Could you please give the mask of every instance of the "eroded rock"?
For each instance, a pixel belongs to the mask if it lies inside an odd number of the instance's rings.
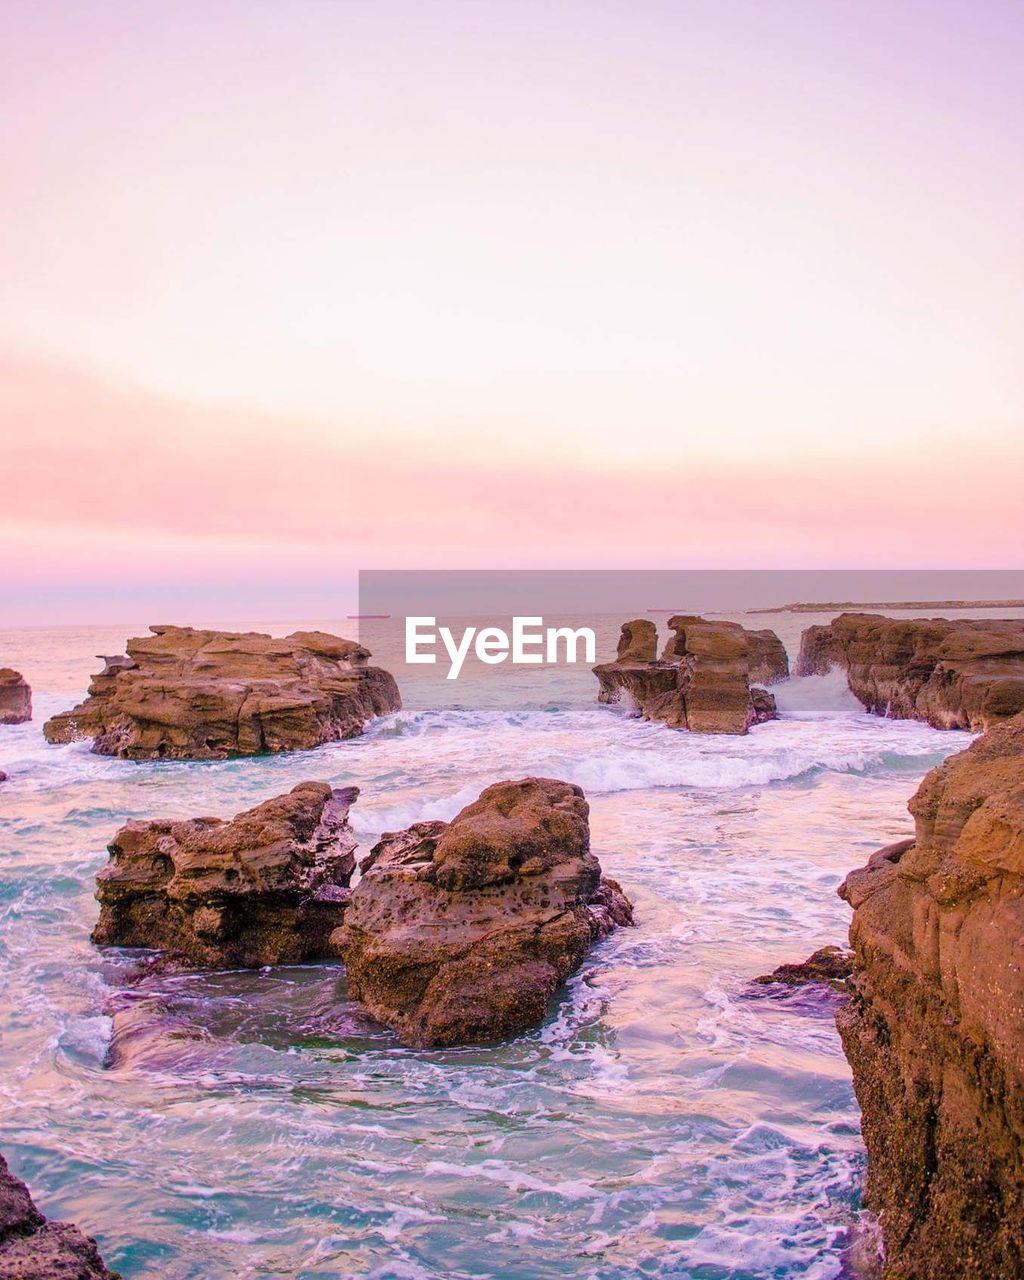
[[[915,820],[915,838],[882,849],[846,880],[839,893],[854,907],[851,935],[855,956],[851,1001],[838,1011],[837,1020],[863,1114],[863,1131],[869,1159],[865,1204],[880,1214],[885,1243],[886,1280],[1024,1276],[1024,714],[1001,724],[927,775],[909,806]]]
[[[356,857],[347,814],[358,793],[356,787],[337,792],[323,782],[307,782],[228,821],[215,818],[128,821],[109,846],[110,862],[96,877],[100,916],[92,936],[96,944],[173,950],[176,960],[194,965],[243,967],[304,962],[329,957],[329,935],[342,922]]]
[[[851,691],[869,711],[882,716],[920,720],[938,728],[983,731],[1024,710],[1024,619],[984,620],[932,618],[904,620],[869,614],[845,613],[826,626],[812,626],[803,632],[796,674],[803,676],[824,674],[832,667],[844,668]]]
[[[51,718],[44,726],[45,737],[54,744],[92,737],[95,752],[135,759],[213,759],[306,749],[361,734],[368,720],[401,707],[397,684],[388,672],[368,665],[369,652],[354,642],[319,632],[297,632],[280,640],[258,633],[234,633],[155,625],[150,636],[128,640],[126,661],[104,656],[104,668],[91,682],[87,699],[76,708]]]
[[[11,1173],[4,1159],[0,1155],[0,1280],[120,1280],[118,1274],[105,1266],[93,1239],[86,1236],[73,1224],[48,1220],[36,1207],[25,1184]]]
[[[439,1046],[485,1042],[513,1036],[541,1022],[558,985],[579,966],[592,944],[618,925],[632,923],[632,908],[616,882],[602,877],[599,863],[589,848],[588,804],[580,787],[552,779],[529,778],[492,785],[450,822],[425,822],[383,837],[362,864],[363,877],[355,889],[344,922],[333,941],[347,968],[350,994],[411,1046]]]
[[[788,676],[788,658],[780,640],[772,631],[750,631],[733,622],[707,620],[697,616],[676,615],[668,620],[672,633],[659,660],[656,656],[656,631],[652,622],[642,619],[624,623],[616,661],[594,667],[600,685],[598,699],[606,704],[625,701],[637,715],[666,723],[669,727],[697,732],[743,734],[753,725],[776,717],[774,696],[754,683],[773,683]]]
[[[782,964],[770,973],[753,979],[754,984],[761,985],[779,984],[787,986],[799,986],[815,984],[827,985],[835,990],[845,990],[853,965],[853,953],[848,949],[829,944],[815,951],[803,962]]]
[[[20,673],[10,668],[0,668],[0,724],[10,725],[28,722],[32,717],[31,688]]]

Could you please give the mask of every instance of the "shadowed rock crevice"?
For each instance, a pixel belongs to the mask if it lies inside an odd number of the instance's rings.
[[[60,743],[91,737],[96,752],[134,759],[215,759],[305,749],[359,735],[371,718],[396,710],[402,705],[397,685],[390,673],[368,665],[369,652],[355,642],[319,632],[297,632],[280,640],[262,634],[206,631],[183,627],[151,626],[152,636],[129,639],[126,659],[104,657],[104,669],[91,681],[88,698],[74,709],[51,718],[43,728],[49,742]]]

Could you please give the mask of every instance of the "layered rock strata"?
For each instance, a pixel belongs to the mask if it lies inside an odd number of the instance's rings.
[[[44,724],[45,737],[56,744],[91,737],[96,752],[133,759],[216,759],[310,748],[361,734],[368,720],[401,707],[397,682],[387,671],[368,665],[369,652],[354,642],[319,632],[297,632],[280,640],[258,633],[233,633],[167,626],[150,627],[152,635],[128,640],[126,659],[104,657],[105,668],[91,680],[88,699],[72,710],[55,716]]]
[[[854,909],[851,934],[855,958],[851,1000],[836,1017],[861,1107],[869,1163],[865,1204],[879,1214],[885,1239],[885,1280],[958,1280],[965,1276],[1024,1276],[1024,714],[998,726],[927,775],[909,806],[915,820],[915,837],[879,851],[839,891]]]
[[[100,916],[92,936],[99,945],[168,949],[185,964],[203,967],[245,967],[313,961],[330,957],[329,937],[343,919],[356,856],[347,814],[358,793],[356,787],[337,792],[324,782],[307,782],[228,821],[215,818],[128,821],[109,846],[110,862],[96,877]]]
[[[1024,619],[987,620],[893,619],[881,615],[845,613],[826,626],[811,626],[803,632],[797,667],[798,676],[819,675],[836,666],[844,669],[851,690],[868,710],[884,717],[918,719],[938,728],[982,731],[1024,710]]]
[[[513,1036],[541,1022],[557,986],[579,966],[593,943],[633,918],[630,904],[615,881],[602,877],[600,865],[590,850],[588,804],[580,787],[552,779],[529,778],[492,785],[450,822],[421,822],[401,832],[385,834],[361,865],[362,878],[354,890],[344,923],[332,939],[347,968],[350,994],[410,1046],[441,1046],[485,1042]]]
[[[606,703],[627,702],[637,715],[695,732],[743,734],[753,725],[776,717],[774,697],[757,683],[773,683],[788,677],[788,658],[779,638],[771,631],[750,631],[735,623],[678,615],[668,621],[673,633],[658,659],[656,628],[648,619],[633,620],[623,625],[616,661],[594,667],[599,683],[599,701]]]

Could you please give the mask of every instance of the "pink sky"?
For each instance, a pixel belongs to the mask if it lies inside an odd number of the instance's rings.
[[[0,238],[1,622],[123,618],[126,599],[182,615],[216,598],[223,616],[332,615],[359,567],[560,566],[1020,566],[1024,324],[1022,10],[1006,4],[893,3],[454,4],[82,3],[8,3],[1,21],[0,134],[9,186]]]

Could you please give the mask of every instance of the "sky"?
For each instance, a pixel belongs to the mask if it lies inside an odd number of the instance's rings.
[[[361,568],[1021,567],[1024,438],[1024,7],[994,0],[738,0],[350,3],[339,0],[6,0],[0,15],[0,146],[5,188],[0,244],[0,622],[108,622],[149,609],[165,621],[216,608],[224,618],[333,616]]]

